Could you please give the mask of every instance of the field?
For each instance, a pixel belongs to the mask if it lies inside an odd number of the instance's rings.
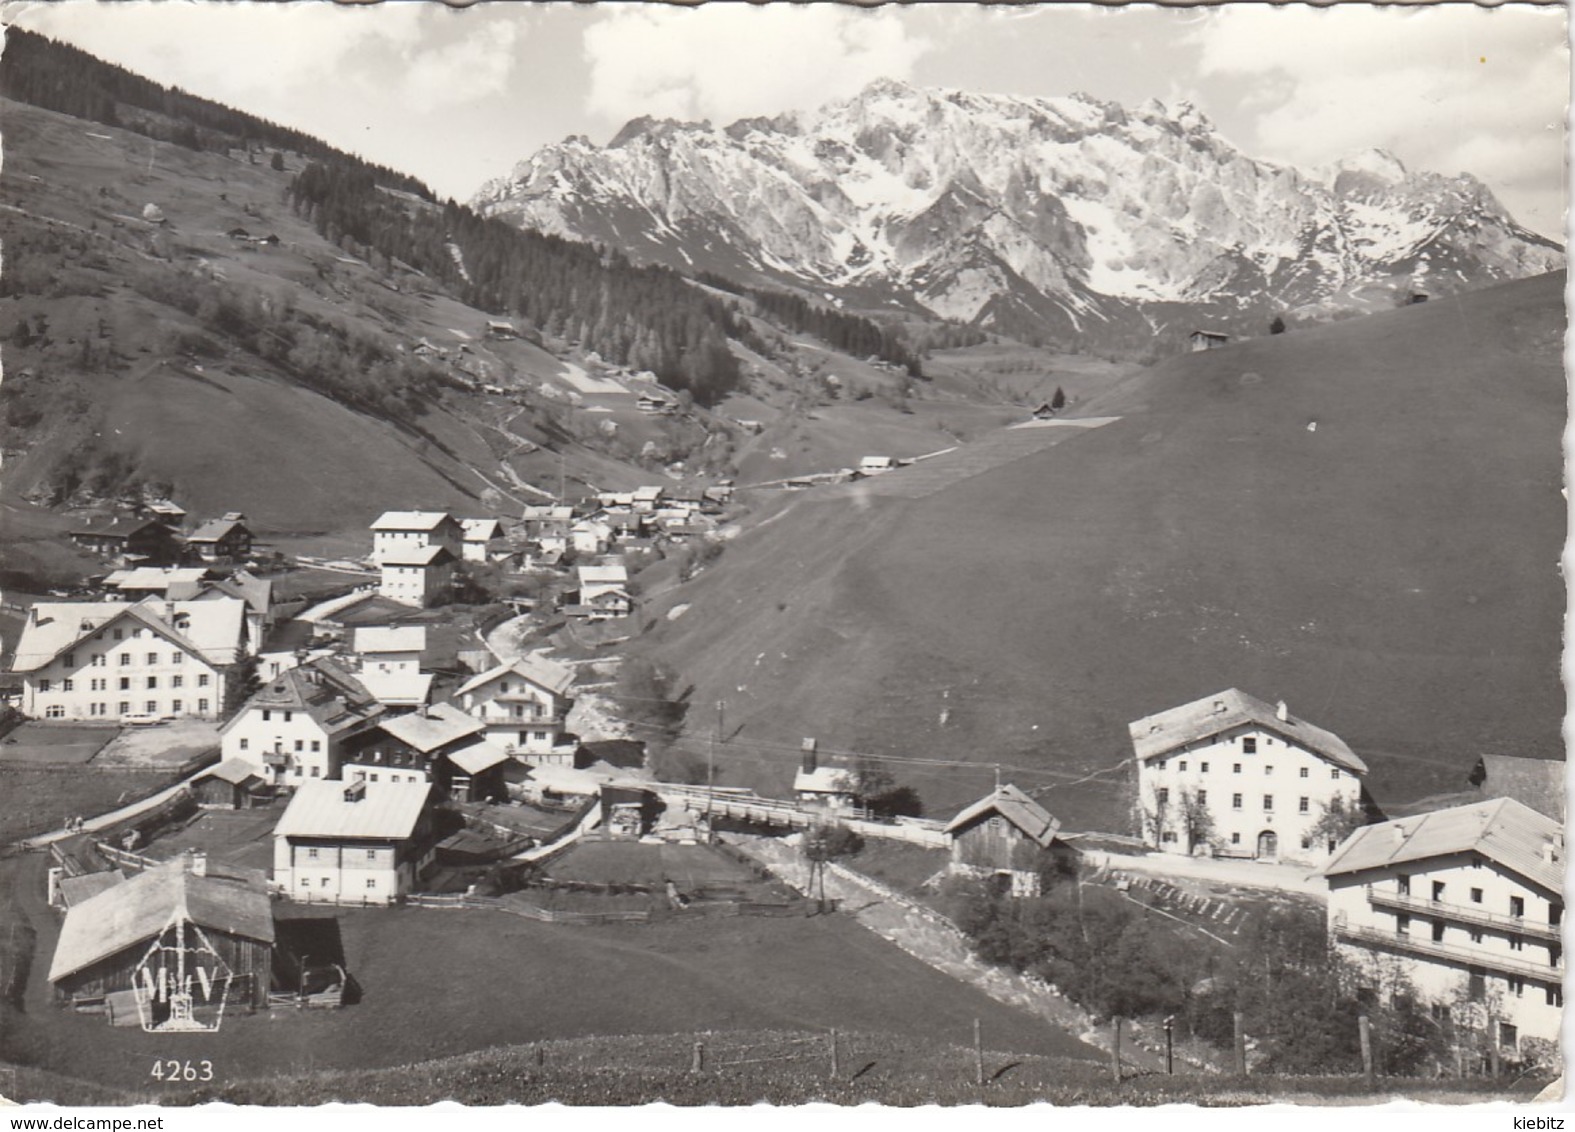
[[[12,899],[38,932],[25,1009],[7,1040],[26,1054],[36,1067],[126,1088],[144,1088],[153,1056],[214,1059],[223,1084],[284,1074],[397,1065],[511,1044],[586,1038],[598,1035],[681,1035],[786,1030],[885,1033],[901,1040],[969,1039],[974,1018],[980,1019],[992,1049],[1081,1060],[1095,1054],[1082,1043],[929,968],[839,915],[776,919],[747,918],[593,927],[541,924],[496,912],[427,909],[343,910],[336,918],[346,965],[364,991],[362,1002],[344,1010],[230,1018],[216,1036],[149,1035],[107,1027],[102,1018],[61,1014],[51,1006],[45,975],[58,931],[57,916],[42,903],[42,857],[0,859],[0,904]]]
[[[170,784],[173,779],[167,772],[154,771],[76,772],[7,766],[0,768],[0,845],[62,827],[72,817],[97,815],[154,793]]]
[[[273,829],[282,815],[284,802],[249,810],[204,810],[192,823],[158,837],[139,851],[144,855],[161,860],[170,859],[191,849],[207,853],[211,858],[244,867],[271,869],[273,857]]]
[[[216,722],[192,719],[180,719],[155,726],[126,728],[99,752],[92,762],[94,766],[158,767],[175,768],[197,756],[218,751],[220,725]]]
[[[682,893],[700,888],[737,886],[755,883],[755,878],[748,868],[710,847],[671,844],[649,845],[633,841],[587,841],[580,842],[545,866],[545,873],[556,881],[603,884],[632,884],[661,887],[670,878]]]
[[[1561,485],[1563,274],[1554,274],[1380,315],[1175,357],[1083,404],[1078,413],[1121,419],[916,499],[837,488],[807,491],[729,543],[724,556],[688,585],[649,604],[640,646],[674,669],[693,704],[727,701],[728,732],[718,751],[719,780],[780,796],[788,787],[800,738],[814,733],[823,749],[978,762],[978,771],[894,765],[939,817],[989,791],[994,763],[1075,829],[1126,829],[1127,721],[1232,686],[1287,701],[1291,711],[1339,734],[1373,767],[1368,787],[1382,805],[1456,790],[1483,749],[1530,755],[1558,750],[1564,699],[1557,675],[1564,593],[1556,572],[1566,524]],[[704,757],[704,723],[680,744]],[[1482,373],[1493,373],[1492,397],[1479,396]],[[691,607],[675,621],[664,613],[679,602]]]
[[[48,765],[87,764],[117,735],[115,727],[45,723],[30,720],[11,730],[0,744],[0,768]]]

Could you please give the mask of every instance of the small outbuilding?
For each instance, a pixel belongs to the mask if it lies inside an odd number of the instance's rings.
[[[273,797],[271,788],[257,771],[254,763],[242,757],[232,757],[207,770],[192,781],[191,790],[199,806],[205,809],[244,809],[266,804]]]
[[[1035,896],[1040,893],[1042,873],[1056,858],[1075,859],[1075,850],[1058,838],[1060,822],[1016,786],[1005,784],[958,813],[945,827],[951,850],[950,873],[997,879],[1014,896]]]
[[[1194,329],[1189,336],[1189,344],[1192,352],[1198,352],[1223,347],[1229,343],[1229,336],[1220,332],[1198,329]]]

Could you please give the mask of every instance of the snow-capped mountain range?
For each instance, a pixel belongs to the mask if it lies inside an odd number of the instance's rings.
[[[741,120],[725,127],[637,118],[600,148],[577,136],[543,149],[476,194],[476,207],[524,226],[622,248],[637,259],[707,269],[748,280],[772,279],[1038,338],[1096,342],[1135,328],[1203,317],[1244,324],[1270,311],[1333,305],[1372,284],[1442,294],[1561,268],[1563,248],[1519,226],[1477,178],[1409,171],[1383,151],[1370,150],[1323,170],[1304,171],[1246,157],[1188,102],[1167,107],[1153,99],[1132,110],[1085,96],[1034,98],[925,89],[880,79],[854,97],[810,112]]]

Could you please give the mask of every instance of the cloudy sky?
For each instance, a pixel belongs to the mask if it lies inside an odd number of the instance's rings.
[[[310,0],[287,4],[209,0],[71,0],[50,4],[11,0],[0,5],[0,18],[72,43],[155,78],[297,128],[426,180],[439,194],[463,199],[542,145],[576,133],[605,143],[627,119],[643,114],[727,122],[741,116],[811,108],[884,76],[930,86],[1053,97],[1079,91],[1131,105],[1149,97],[1197,103],[1232,142],[1255,157],[1312,167],[1369,146],[1387,148],[1412,168],[1478,174],[1526,226],[1563,239],[1565,119],[1570,80],[1564,7],[1450,5],[1409,11],[1352,4],[1333,9],[1240,7],[1159,10],[941,5],[893,7],[708,5],[701,7],[487,4],[457,10],[432,1],[346,7]]]

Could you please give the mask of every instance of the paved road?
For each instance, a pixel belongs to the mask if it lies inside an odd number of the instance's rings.
[[[1118,871],[1138,872],[1175,879],[1187,879],[1243,887],[1268,889],[1323,899],[1327,897],[1327,883],[1309,866],[1297,866],[1254,861],[1200,858],[1169,854],[1119,854],[1100,851],[1084,852],[1084,861],[1096,867],[1103,865]]]

